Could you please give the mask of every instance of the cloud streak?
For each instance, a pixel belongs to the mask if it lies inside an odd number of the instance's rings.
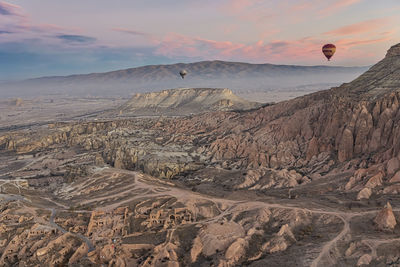
[[[315,55],[315,51],[319,51],[320,42],[312,39],[303,39],[291,41],[276,40],[266,43],[260,40],[252,44],[236,43],[228,41],[218,41],[195,37],[186,36],[175,33],[169,33],[163,40],[155,53],[161,55],[169,57],[183,57],[209,59],[236,60],[241,60],[255,62],[278,62],[282,60],[287,62],[292,60],[307,59],[311,57],[320,57],[319,53]]]
[[[155,54],[165,56],[171,58],[187,58],[207,60],[213,59],[226,60],[236,60],[257,63],[263,63],[268,62],[272,63],[297,64],[303,64],[300,62],[314,62],[314,64],[320,64],[324,58],[320,48],[325,40],[317,37],[309,37],[292,40],[275,40],[268,42],[259,41],[249,44],[226,41],[217,41],[196,37],[192,37],[170,32],[163,40],[158,48],[156,49]],[[352,59],[359,57],[374,57],[368,50],[358,49],[363,46],[376,44],[385,42],[390,40],[391,36],[387,35],[376,38],[339,38],[334,41],[338,48],[336,57],[343,60]]]
[[[140,37],[148,41],[150,46],[159,45],[160,43],[160,42],[159,38],[158,38],[152,34],[146,32],[140,31],[124,28],[120,28],[116,27],[118,28],[113,28],[111,29],[112,31],[121,33],[133,36]]]
[[[379,19],[374,19],[361,22],[341,27],[337,29],[323,33],[326,35],[332,35],[336,36],[351,35],[363,33],[372,31],[380,28],[388,24],[391,21],[387,18],[383,18]]]
[[[144,37],[150,36],[150,34],[143,32],[129,29],[123,28],[113,28],[110,30],[114,31],[128,34],[133,35],[142,36],[146,36]]]
[[[96,42],[96,38],[91,37],[82,35],[73,35],[63,34],[61,35],[57,35],[56,38],[60,40],[64,41],[71,44],[80,44],[84,43],[84,44]]]
[[[22,16],[21,11],[21,7],[17,5],[12,4],[5,2],[0,2],[0,15],[7,16]]]
[[[383,38],[367,39],[342,39],[336,42],[336,43],[338,46],[342,46],[342,48],[347,49],[356,46],[367,45],[372,44],[379,43],[390,40],[392,38],[388,37],[381,37]]]
[[[323,16],[330,15],[348,7],[349,7],[358,3],[362,1],[360,0],[338,0],[334,1],[326,1],[329,3],[333,3],[324,8],[319,11],[319,14]]]

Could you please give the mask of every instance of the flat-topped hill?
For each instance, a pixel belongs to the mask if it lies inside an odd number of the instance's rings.
[[[122,114],[134,113],[136,115],[186,115],[194,113],[200,113],[210,111],[246,110],[260,107],[262,104],[245,100],[235,95],[230,89],[210,88],[180,88],[148,93],[137,93],[127,102],[120,108]]]

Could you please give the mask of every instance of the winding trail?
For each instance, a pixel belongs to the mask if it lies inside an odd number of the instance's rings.
[[[327,257],[330,264],[333,265],[336,263],[334,259],[332,259],[329,252],[336,243],[337,241],[341,240],[344,236],[350,232],[349,221],[349,217],[337,216],[339,218],[343,221],[344,225],[342,231],[333,239],[325,244],[322,249],[317,258],[311,263],[311,267],[317,267],[325,255]]]

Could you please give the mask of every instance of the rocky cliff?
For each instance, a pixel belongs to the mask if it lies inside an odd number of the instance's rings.
[[[150,115],[187,115],[193,113],[198,113],[210,111],[245,110],[260,107],[261,103],[250,102],[235,95],[231,90],[227,89],[201,88],[182,88],[178,89],[164,90],[159,92],[147,93],[137,93],[126,103],[119,109],[121,114]]]

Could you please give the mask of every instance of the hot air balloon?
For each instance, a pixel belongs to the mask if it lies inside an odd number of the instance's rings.
[[[184,78],[187,74],[187,71],[185,70],[181,70],[179,74],[180,74],[180,75],[183,80]]]
[[[332,44],[326,44],[322,47],[322,51],[325,56],[328,60],[329,62],[330,60],[330,59],[334,54],[336,50],[336,46]]]

